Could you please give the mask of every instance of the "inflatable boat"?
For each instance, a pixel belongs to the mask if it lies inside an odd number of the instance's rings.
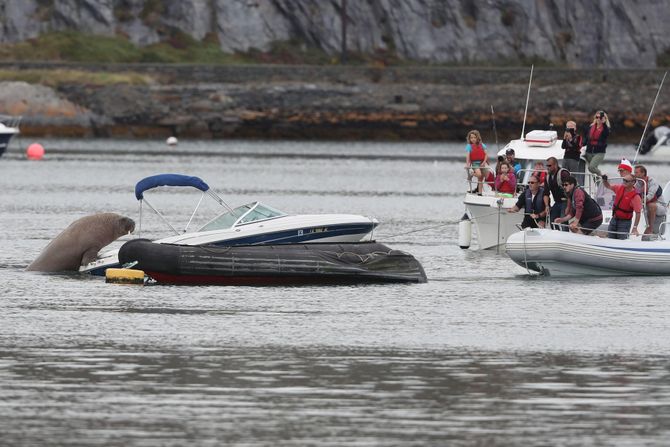
[[[201,285],[211,284],[234,285],[342,284],[391,282],[424,283],[428,280],[421,264],[410,254],[373,242],[331,244],[327,243],[300,244],[255,245],[220,247],[210,245],[192,246],[157,243],[146,239],[137,239],[125,243],[119,250],[119,261],[125,265],[131,265],[133,269],[142,270],[158,283]]]
[[[516,263],[529,271],[537,272],[547,276],[587,276],[658,275],[670,275],[670,227],[663,226],[664,233],[660,238],[646,241],[639,237],[622,240],[604,238],[590,235],[585,235],[546,229],[526,229],[510,236],[506,243],[506,254]]]

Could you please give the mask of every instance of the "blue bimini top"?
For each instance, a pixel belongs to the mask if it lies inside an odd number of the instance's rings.
[[[142,179],[135,185],[135,195],[138,200],[142,200],[144,192],[150,189],[161,186],[191,186],[204,192],[209,190],[209,186],[201,179],[195,176],[189,176],[178,174],[159,174]]]

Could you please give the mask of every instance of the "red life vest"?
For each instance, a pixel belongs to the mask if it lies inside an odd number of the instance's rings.
[[[498,192],[503,193],[505,193],[514,194],[515,190],[515,186],[510,185],[509,181],[502,181],[501,179],[500,187],[498,188]],[[498,175],[502,176],[502,173]],[[508,175],[512,175],[510,174],[508,173]]]
[[[590,130],[589,141],[590,144],[594,146],[598,144],[598,141],[603,131],[604,127],[605,126],[601,126],[599,129],[597,125],[593,125]]]
[[[634,197],[638,194],[636,190],[626,191],[624,187],[622,187],[617,189],[615,196],[615,203],[613,208],[615,217],[619,219],[626,220],[631,220],[633,216],[633,212],[632,201]]]
[[[483,144],[471,144],[470,161],[473,162],[482,162],[484,161],[486,157],[486,153],[482,145]]]

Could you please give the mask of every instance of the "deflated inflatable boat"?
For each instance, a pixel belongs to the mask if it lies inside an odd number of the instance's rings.
[[[141,270],[159,283],[172,284],[272,285],[281,284],[337,284],[395,282],[425,283],[427,279],[422,266],[412,255],[374,242],[330,244],[326,243],[238,246],[228,247],[175,245],[155,243],[145,239],[137,239],[124,243],[119,252],[119,260],[123,265],[137,262],[132,268]]]

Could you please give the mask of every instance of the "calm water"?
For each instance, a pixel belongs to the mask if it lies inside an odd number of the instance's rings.
[[[457,223],[463,213],[462,144],[183,142],[175,149],[160,142],[45,140],[47,159],[28,163],[16,149],[0,159],[2,249],[0,253],[0,444],[5,445],[457,445],[666,445],[670,434],[670,280],[665,278],[610,278],[561,280],[531,277],[504,256],[457,248]],[[146,175],[174,172],[200,176],[233,205],[257,199],[292,213],[345,212],[376,216],[381,222],[376,239],[414,254],[423,264],[430,281],[423,285],[270,288],[121,286],[77,275],[38,275],[22,271],[51,239],[75,219],[91,213],[111,211],[137,218],[134,183]],[[167,215],[185,223],[195,196],[181,192],[154,196]],[[669,181],[670,165],[650,165],[652,176]],[[614,158],[630,151],[628,147],[613,147],[607,170],[614,172]],[[145,219],[147,236],[159,229],[159,222]]]

